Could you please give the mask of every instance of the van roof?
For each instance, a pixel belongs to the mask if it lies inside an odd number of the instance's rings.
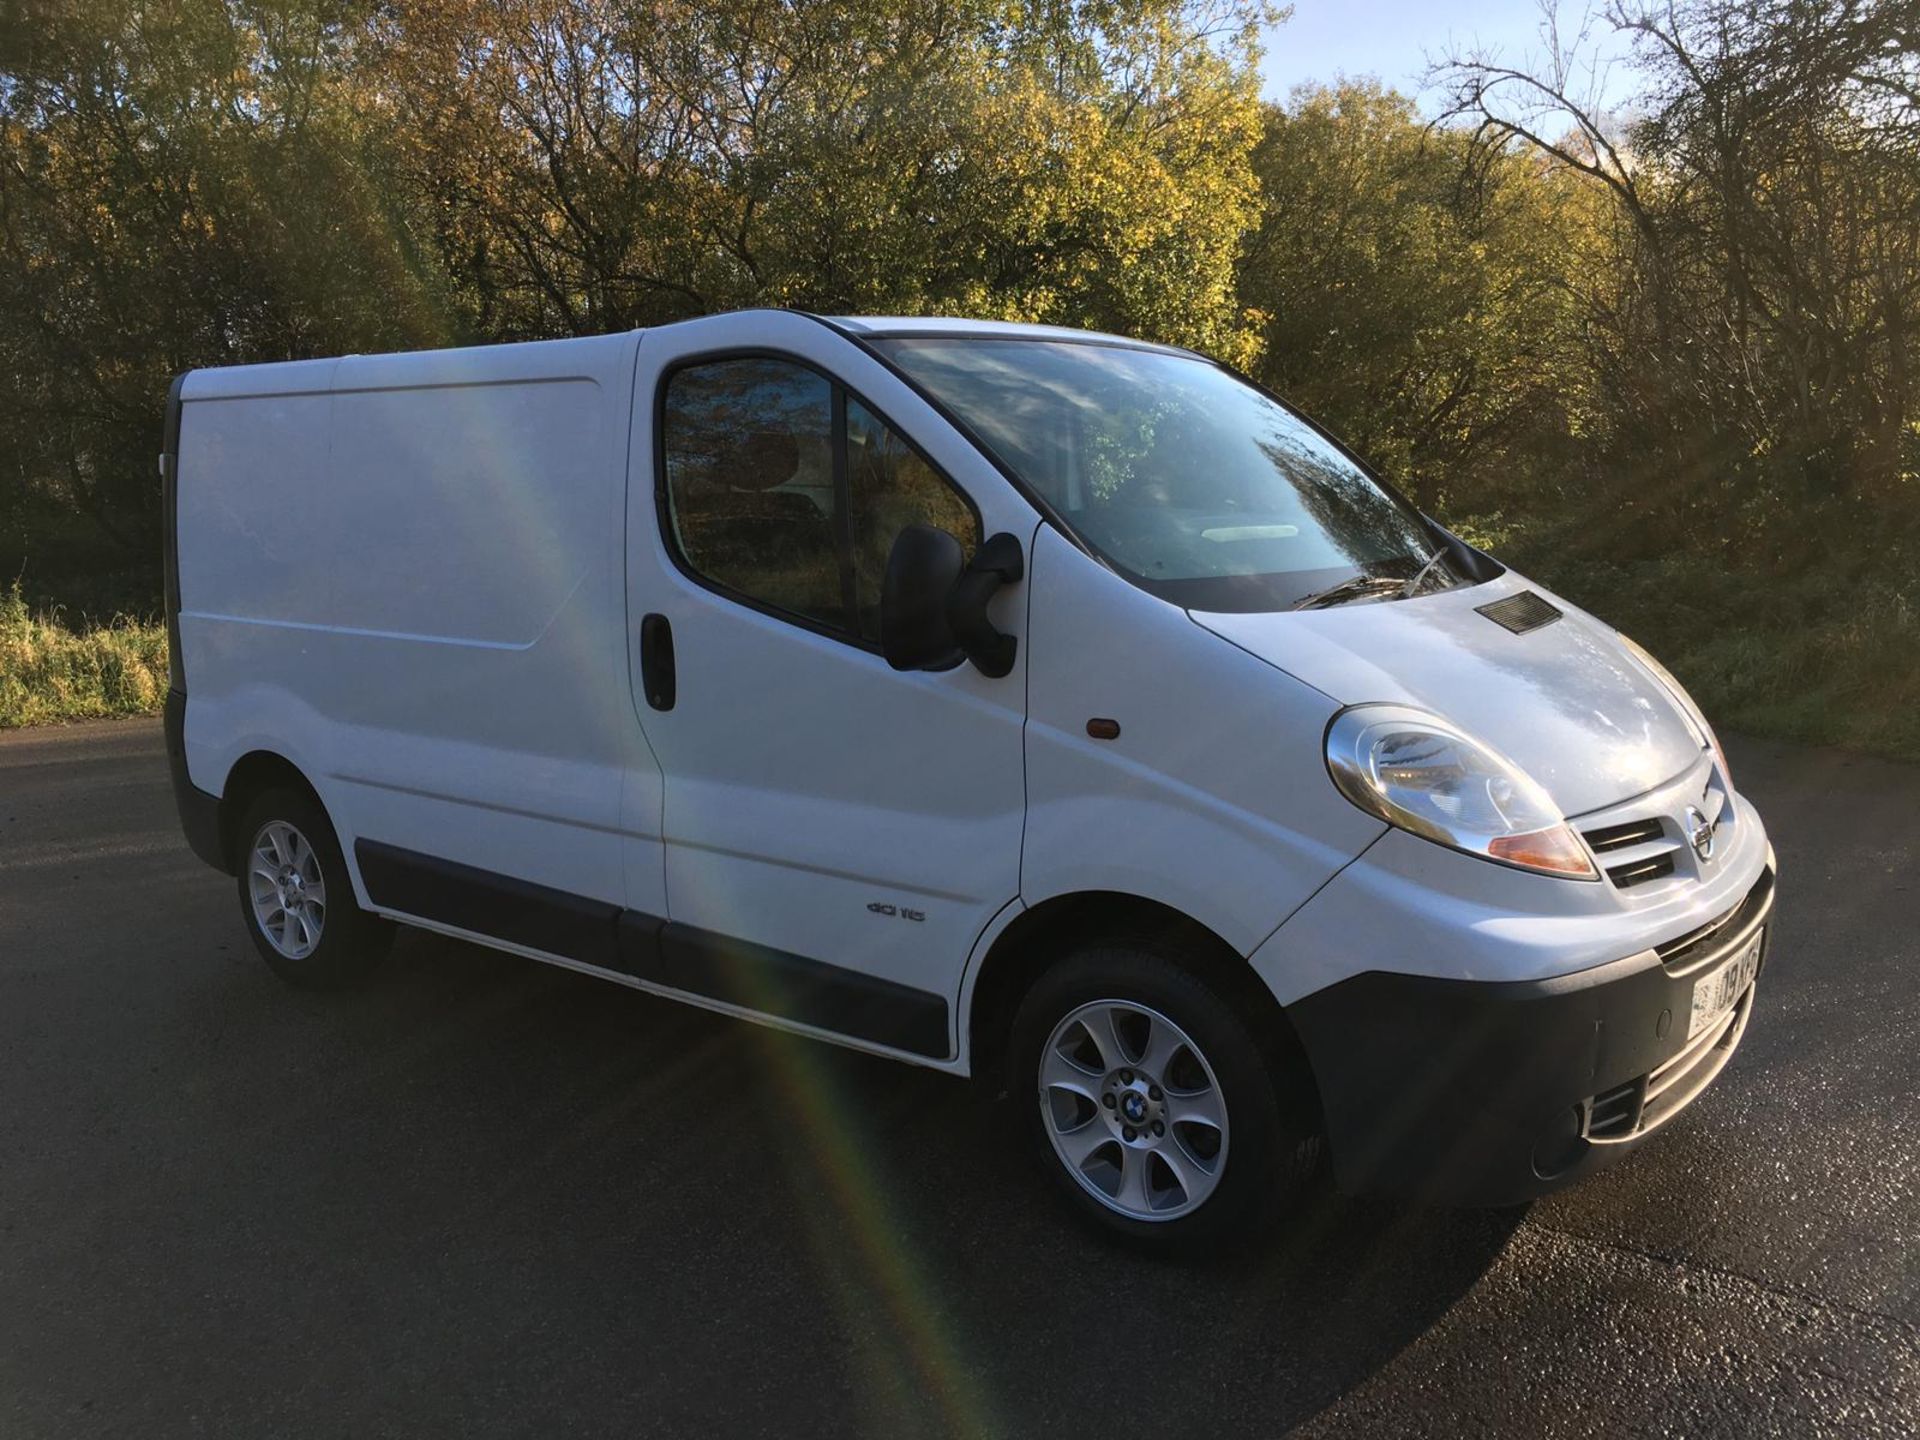
[[[418,385],[479,384],[574,377],[612,363],[623,350],[630,353],[637,331],[605,335],[341,356],[205,368],[188,372],[181,394],[186,401],[327,393],[358,389],[392,389]]]
[[[204,368],[188,372],[183,399],[239,398],[258,395],[326,393],[353,376],[352,384],[378,387],[419,383],[417,376],[430,371],[436,381],[464,380],[471,383],[577,370],[582,349],[606,351],[631,343],[638,330],[605,335],[491,344],[460,348],[354,355]],[[956,337],[1075,341],[1178,354],[1193,352],[1118,335],[1066,327],[950,317],[836,316],[821,319],[861,338]]]
[[[952,317],[871,316],[835,316],[827,318],[834,324],[859,335],[872,338],[935,337],[967,337],[1095,342],[1174,354],[1192,354],[1180,347],[1158,344],[1130,337],[1077,328]]]

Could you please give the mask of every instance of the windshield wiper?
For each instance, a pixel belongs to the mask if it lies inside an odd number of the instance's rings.
[[[1406,583],[1401,592],[1402,598],[1409,598],[1414,595],[1420,584],[1447,554],[1447,546],[1441,545],[1436,548],[1433,553]]]
[[[1403,582],[1386,576],[1359,574],[1326,589],[1308,594],[1295,602],[1291,608],[1295,610],[1322,608],[1378,591],[1391,591],[1400,589]]]

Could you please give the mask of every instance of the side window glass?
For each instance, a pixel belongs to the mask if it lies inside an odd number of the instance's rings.
[[[907,525],[920,524],[941,528],[959,539],[969,558],[979,543],[979,525],[970,507],[960,494],[895,431],[850,395],[846,401],[847,471],[854,580],[859,634],[867,640],[879,640],[879,603],[886,562],[895,538]]]
[[[802,366],[773,359],[741,358],[689,366],[669,377],[663,408],[665,477],[672,536],[687,564],[706,578],[755,602],[840,628],[848,624],[833,447],[833,386],[824,376]]]

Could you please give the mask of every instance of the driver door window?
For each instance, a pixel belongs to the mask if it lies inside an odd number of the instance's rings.
[[[979,525],[965,499],[896,431],[850,396],[845,403],[854,590],[860,636],[877,644],[879,637],[879,605],[886,564],[894,539],[910,524],[930,525],[957,537],[970,559],[979,539]]]
[[[666,536],[681,566],[702,582],[744,602],[862,645],[877,646],[879,597],[888,552],[907,524],[932,524],[955,535],[969,555],[979,542],[979,522],[970,504],[896,429],[826,375],[795,362],[758,356],[700,362],[679,368],[667,377],[661,411]]]

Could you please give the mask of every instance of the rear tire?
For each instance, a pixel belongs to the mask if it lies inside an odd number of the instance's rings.
[[[305,988],[334,989],[360,979],[382,958],[391,942],[394,926],[357,906],[341,847],[325,812],[313,797],[297,789],[274,789],[256,796],[245,810],[239,832],[242,847],[238,856],[238,893],[244,924],[262,958],[283,981]]]
[[[1317,1164],[1320,1143],[1309,1118],[1313,1108],[1297,1071],[1178,946],[1118,940],[1081,947],[1040,976],[1022,1000],[1012,1026],[1009,1083],[1031,1151],[1080,1218],[1104,1235],[1138,1248],[1192,1255],[1262,1238],[1259,1227],[1279,1219],[1299,1199]]]

